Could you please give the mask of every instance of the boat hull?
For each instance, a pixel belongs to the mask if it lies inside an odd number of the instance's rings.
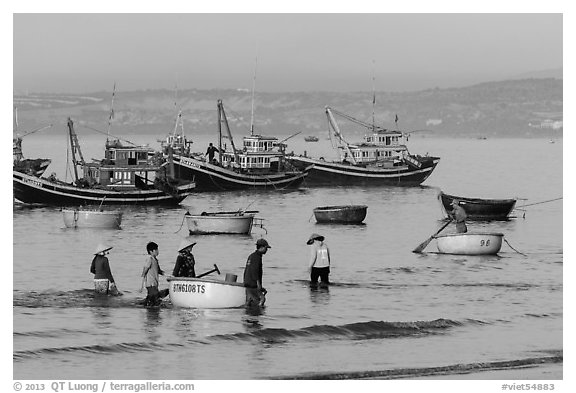
[[[502,244],[503,234],[499,233],[461,233],[457,234],[448,234],[436,236],[437,243],[437,247],[440,253],[445,254],[470,255],[491,255],[496,254],[500,251]]]
[[[17,171],[13,171],[13,187],[14,197],[18,200],[25,203],[35,203],[62,206],[72,206],[96,204],[100,205],[105,197],[106,204],[163,204],[176,205],[193,192],[195,187],[194,182],[176,187],[176,195],[173,196],[157,189],[139,190],[125,190],[121,191],[102,189],[77,187],[63,182],[49,180],[28,175]]]
[[[191,235],[200,234],[249,234],[252,228],[254,219],[254,214],[245,214],[241,215],[235,214],[220,214],[216,215],[185,215],[189,231]]]
[[[367,212],[367,206],[363,205],[348,205],[346,206],[332,206],[316,207],[313,211],[317,223],[331,223],[354,224],[358,224],[362,223],[366,216]]]
[[[102,228],[111,229],[120,228],[123,213],[119,211],[102,211],[78,209],[62,209],[64,223],[67,228]]]
[[[293,156],[288,159],[297,167],[302,168],[313,164],[305,181],[306,186],[355,185],[373,185],[414,186],[419,185],[429,177],[438,163],[440,159],[436,157],[428,157],[422,158],[422,166],[418,168],[407,165],[389,168],[383,167],[366,167],[327,161],[300,156]]]
[[[173,159],[175,171],[175,177],[187,181],[193,179],[197,185],[196,191],[219,191],[240,190],[259,189],[263,190],[294,189],[300,186],[308,174],[307,171],[289,171],[267,174],[246,174],[238,173],[230,169],[211,164],[197,158],[174,155]]]
[[[454,199],[460,200],[460,204],[466,212],[468,220],[488,221],[499,220],[508,220],[511,213],[515,206],[517,199],[490,199],[470,198],[451,195],[440,192],[439,197],[443,209],[446,214],[450,216],[448,212],[452,210],[451,204]]]
[[[245,303],[245,289],[242,283],[230,282],[200,278],[167,277],[169,285],[169,294],[172,304],[177,307],[190,308],[233,308],[242,307]]]

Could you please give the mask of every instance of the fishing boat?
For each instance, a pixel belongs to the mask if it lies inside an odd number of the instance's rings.
[[[254,225],[263,226],[262,219],[255,218],[255,214],[259,211],[238,211],[234,212],[203,212],[198,215],[194,215],[187,212],[185,216],[190,235],[207,234],[250,234]]]
[[[513,198],[507,199],[485,199],[464,197],[447,194],[441,191],[438,195],[443,211],[448,217],[452,217],[451,213],[452,209],[451,205],[453,200],[459,200],[459,205],[464,208],[468,220],[488,221],[497,220],[508,220],[511,213],[515,206],[517,199]]]
[[[30,159],[24,158],[22,148],[23,138],[39,131],[52,127],[52,125],[44,126],[20,135],[19,132],[17,108],[14,108],[13,151],[13,170],[28,174],[29,175],[37,177],[41,177],[51,163],[51,160],[46,158]]]
[[[98,228],[109,229],[120,228],[123,212],[116,210],[107,210],[80,208],[70,209],[72,208],[63,208],[62,211],[64,223],[67,228]]]
[[[445,254],[472,255],[486,255],[497,254],[500,250],[502,245],[503,233],[456,233],[454,234],[445,234],[435,236],[437,243],[437,247],[440,253]]]
[[[288,158],[296,167],[303,168],[313,165],[306,180],[307,186],[324,185],[386,185],[409,186],[419,185],[429,177],[439,162],[440,157],[414,155],[409,153],[407,146],[402,142],[409,135],[397,130],[391,130],[365,122],[326,106],[325,111],[328,118],[329,133],[333,146],[338,152],[339,160],[328,161],[324,157],[314,158],[305,155],[293,155]],[[333,115],[338,115],[369,130],[362,142],[353,144],[346,141]]]
[[[253,127],[250,135],[243,138],[242,148],[237,148],[234,143],[222,101],[218,100],[217,104],[218,112],[218,159],[208,161],[203,153],[186,153],[184,146],[189,145],[190,141],[179,139],[176,134],[171,136],[171,142],[166,143],[173,152],[173,159],[176,177],[183,180],[189,180],[194,179],[197,185],[197,191],[221,191],[255,189],[260,190],[274,190],[298,188],[304,180],[308,173],[308,169],[298,170],[285,158],[286,139],[280,141],[275,137],[258,135],[253,132]],[[222,135],[222,125],[224,125],[227,135]],[[227,139],[231,144],[223,143],[223,139]]]
[[[315,136],[307,136],[303,139],[307,142],[318,142],[319,140],[319,138]]]
[[[57,179],[53,174],[48,178],[34,176],[15,170],[13,172],[13,187],[14,197],[21,202],[63,206],[73,206],[99,204],[105,198],[108,204],[177,204],[193,192],[196,184],[192,181],[184,182],[172,178],[170,162],[157,155],[150,155],[151,149],[146,146],[124,146],[119,139],[106,140],[104,160],[89,162],[84,160],[74,128],[73,121],[69,118],[67,122],[70,142],[72,165],[75,180],[70,183]],[[79,173],[78,166],[83,170],[83,178]]]
[[[313,213],[318,224],[319,223],[331,223],[354,224],[358,224],[362,223],[366,216],[367,212],[367,205],[346,205],[344,206],[324,206],[313,209]]]
[[[234,308],[244,306],[246,298],[244,284],[231,281],[203,278],[168,277],[167,280],[169,284],[169,294],[172,304],[177,307],[192,308]]]

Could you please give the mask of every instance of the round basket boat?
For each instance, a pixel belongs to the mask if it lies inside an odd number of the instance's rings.
[[[62,211],[64,223],[67,228],[120,228],[123,213],[120,211],[105,211],[81,209],[69,209],[63,208]]]
[[[246,214],[234,213],[227,214],[217,213],[207,213],[204,215],[186,215],[186,219],[190,234],[192,235],[205,234],[248,234],[251,232],[253,224],[255,218],[253,213]]]
[[[313,211],[317,223],[329,223],[352,224],[358,224],[362,223],[366,216],[367,212],[367,205],[346,205],[344,206],[330,206],[316,207]]]
[[[440,253],[447,254],[470,255],[490,255],[497,254],[500,250],[502,245],[503,233],[458,233],[456,234],[446,234],[436,236],[438,249]]]
[[[227,281],[204,278],[168,277],[170,299],[173,305],[177,307],[192,308],[231,308],[240,307],[245,304],[245,289],[242,283],[237,283],[234,278],[228,277]]]

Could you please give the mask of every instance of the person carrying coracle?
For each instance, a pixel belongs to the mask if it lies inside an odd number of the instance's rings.
[[[263,306],[266,299],[267,290],[262,285],[263,270],[262,265],[262,257],[267,251],[271,247],[266,240],[261,238],[256,241],[256,250],[248,256],[244,272],[244,285],[246,293],[246,299],[245,306],[249,308],[257,306]]]
[[[91,264],[90,271],[94,276],[94,282],[95,292],[98,294],[108,295],[108,294],[116,296],[121,295],[116,286],[109,264],[109,259],[105,256],[113,247],[104,245],[100,242],[96,248],[93,259]]]
[[[191,253],[192,247],[197,243],[188,241],[185,239],[181,241],[178,251],[178,254],[172,275],[175,277],[196,277],[195,270],[195,260],[194,255]]]

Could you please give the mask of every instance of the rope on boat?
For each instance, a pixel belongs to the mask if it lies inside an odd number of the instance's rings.
[[[524,207],[536,205],[546,203],[555,201],[563,199],[563,197],[559,197],[554,199],[543,201],[535,203],[524,205],[517,207],[516,209],[524,208]]]
[[[503,239],[510,248],[516,252],[524,256],[528,256],[527,255],[517,250],[513,247],[510,244],[505,237]]]
[[[175,232],[173,233],[178,233],[182,229],[184,222],[185,219],[187,215],[191,215],[189,214],[191,213],[187,212],[183,215],[183,218],[180,226],[178,230]]]

